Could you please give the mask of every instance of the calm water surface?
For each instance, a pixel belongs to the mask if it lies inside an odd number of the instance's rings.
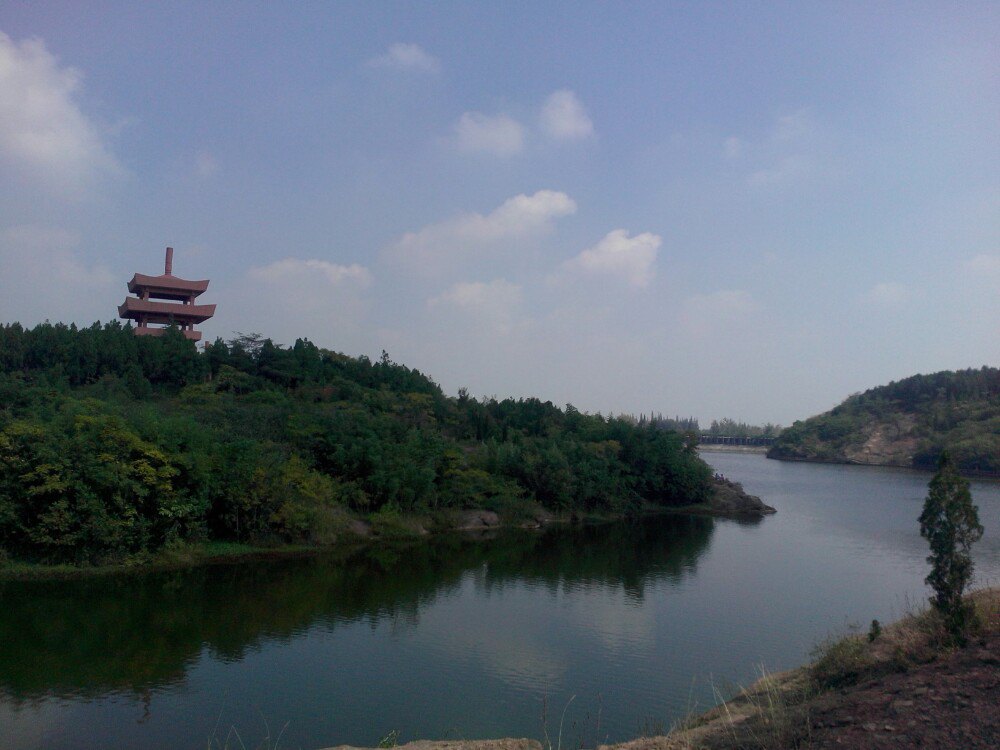
[[[675,516],[636,523],[501,534],[491,540],[456,536],[395,548],[379,547],[344,558],[329,556],[67,582],[0,583],[0,746],[7,748],[188,748],[225,747],[257,747],[281,734],[280,748],[313,748],[343,743],[374,744],[394,729],[408,739],[478,737],[555,735],[565,710],[564,743],[624,740],[711,704],[734,684],[751,682],[761,665],[775,671],[803,663],[816,643],[854,623],[891,620],[925,599],[926,548],[916,526],[929,476],[908,471],[774,462],[757,455],[705,453],[707,461],[780,510],[760,524]],[[972,483],[986,534],[975,550],[980,584],[1000,584],[1000,483]]]

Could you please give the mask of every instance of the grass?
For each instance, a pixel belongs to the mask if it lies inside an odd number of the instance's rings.
[[[267,721],[262,714],[261,718],[263,722],[265,732],[264,737],[255,744],[248,746],[235,726],[231,726],[224,737],[219,738],[219,729],[218,722],[211,736],[208,740],[206,750],[279,750],[281,740],[289,725],[286,723],[276,737],[271,738],[271,729]]]
[[[786,750],[790,748],[809,749],[811,742],[811,711],[815,701],[837,700],[839,690],[892,673],[904,672],[949,654],[954,648],[938,612],[923,604],[897,622],[863,633],[857,632],[822,642],[814,651],[812,664],[784,673],[771,675],[761,666],[759,679],[747,688],[738,688],[734,697],[723,703],[722,691],[714,690],[720,705],[699,716],[689,715],[674,725],[668,734],[655,740],[656,750]],[[973,603],[980,630],[970,633],[970,643],[974,645],[982,632],[1000,632],[1000,587],[972,592],[967,598]],[[630,750],[644,750],[652,745],[640,738]],[[619,750],[629,750],[629,742]]]

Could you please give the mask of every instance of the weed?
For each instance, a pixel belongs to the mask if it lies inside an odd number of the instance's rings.
[[[813,652],[814,663],[810,667],[811,675],[820,688],[837,688],[855,684],[867,674],[873,666],[873,660],[863,640],[856,633],[840,639],[830,639],[819,645]]]
[[[573,695],[567,702],[563,710],[560,721],[557,739],[557,744],[553,746],[548,734],[547,723],[547,697],[543,695],[542,716],[542,725],[545,743],[544,746],[545,750],[562,750],[562,744],[563,728],[566,714],[570,706],[577,696]]]
[[[377,745],[378,748],[393,748],[399,746],[399,737],[400,733],[399,730],[393,729],[382,738],[380,740]]]
[[[643,737],[656,737],[666,734],[664,724],[662,720],[651,717],[646,717],[639,723],[638,732],[638,736]]]
[[[722,710],[733,747],[767,750],[801,747],[808,742],[811,728],[807,706],[804,702],[806,694],[790,686],[787,680],[776,678],[761,665],[759,669],[760,677],[750,688],[744,689],[734,701],[722,704]],[[734,713],[734,708],[740,708],[739,713]],[[717,697],[721,699],[721,695],[716,691]]]
[[[882,633],[882,628],[880,623],[877,619],[873,619],[870,626],[868,634],[868,639],[869,643],[874,642]]]

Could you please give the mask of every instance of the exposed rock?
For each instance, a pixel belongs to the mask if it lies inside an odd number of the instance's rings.
[[[500,526],[500,518],[496,512],[485,510],[470,510],[468,511],[462,511],[456,514],[455,523],[454,528],[458,530],[481,530],[485,529],[496,528]]]
[[[397,746],[393,750],[543,750],[540,742],[536,740],[523,738],[519,739],[511,738],[483,740],[456,740],[434,741],[420,740]],[[374,750],[370,748],[363,748],[347,745],[341,745],[325,750]]]
[[[731,481],[718,475],[713,481],[712,495],[708,503],[709,511],[717,515],[740,517],[738,516],[761,516],[775,513],[776,509],[764,503],[760,497],[748,494],[740,483]]]
[[[916,433],[917,421],[914,415],[902,413],[886,420],[867,424],[860,432],[859,438],[864,441],[859,445],[846,445],[843,450],[843,460],[847,463],[870,465],[883,465],[907,467],[912,466],[914,455],[919,447],[919,437]]]
[[[358,519],[352,519],[348,524],[348,528],[350,532],[360,537],[367,538],[371,536],[372,531],[372,527],[370,523],[366,521]]]

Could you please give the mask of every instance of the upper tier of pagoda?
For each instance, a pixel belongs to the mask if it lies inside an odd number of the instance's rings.
[[[201,340],[201,332],[194,329],[194,324],[203,322],[214,315],[216,304],[195,305],[194,300],[208,289],[209,280],[185,280],[172,275],[173,249],[168,247],[165,254],[164,274],[157,276],[152,276],[136,273],[128,284],[128,291],[138,296],[128,297],[118,309],[120,317],[137,321],[136,335],[161,335],[165,328],[150,327],[150,324],[170,326],[175,324],[187,338],[196,341]],[[151,300],[170,300],[173,302],[155,302]]]

